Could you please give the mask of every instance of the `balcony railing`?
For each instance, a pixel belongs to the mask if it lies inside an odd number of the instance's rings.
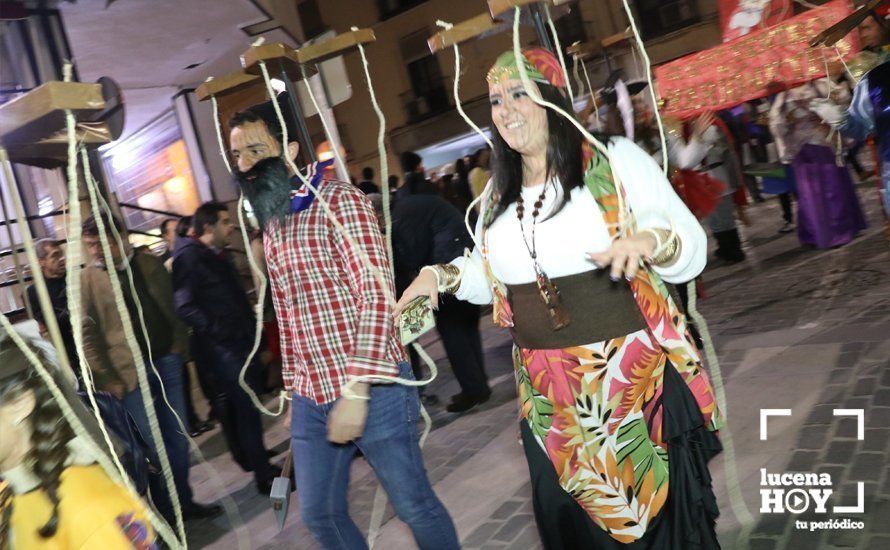
[[[432,89],[421,95],[416,95],[413,91],[400,94],[409,124],[413,124],[450,110],[452,106],[449,101],[448,90],[443,86]]]

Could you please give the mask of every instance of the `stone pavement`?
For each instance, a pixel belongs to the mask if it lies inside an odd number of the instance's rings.
[[[859,188],[871,227],[849,245],[828,251],[801,247],[794,234],[779,235],[780,215],[775,200],[750,208],[754,226],[743,229],[748,261],[731,266],[709,265],[699,308],[708,320],[720,360],[720,373],[711,364],[712,378],[721,373],[727,397],[728,429],[721,434],[728,449],[731,442],[735,455],[725,452],[710,463],[722,515],[716,526],[724,549],[743,548],[735,542],[742,526],[728,497],[726,467],[734,459],[743,503],[754,520],[750,549],[890,548],[890,466],[885,458],[890,450],[890,248],[882,233],[878,207],[871,186]],[[510,337],[485,318],[482,324],[487,366],[494,390],[492,401],[466,415],[449,415],[440,404],[430,409],[435,424],[424,449],[428,471],[437,493],[454,516],[464,548],[541,549],[534,524],[528,474],[518,437],[518,420],[510,359]],[[225,492],[236,502],[244,527],[233,532],[226,518],[188,524],[191,547],[239,548],[239,537],[255,548],[318,548],[299,518],[299,502],[293,496],[286,528],[279,533],[267,498],[256,494],[251,477],[232,466],[217,429],[199,439],[202,449],[223,480]],[[773,472],[829,472],[836,492],[827,505],[856,505],[856,481],[864,482],[864,514],[760,514],[760,468]],[[367,530],[377,482],[365,461],[355,460],[350,489],[351,512],[360,528]],[[436,335],[422,341],[441,370],[430,390],[445,400],[458,389]],[[388,549],[414,548],[409,531],[388,509],[376,547]],[[844,518],[865,522],[862,530],[797,529],[795,522]],[[218,490],[198,465],[191,474],[197,500],[217,500]],[[287,450],[287,433],[276,419],[267,419],[266,442],[281,454]],[[770,418],[768,440],[759,440],[760,408],[792,409],[792,416]],[[865,438],[857,441],[855,418],[833,416],[834,409],[864,409]]]

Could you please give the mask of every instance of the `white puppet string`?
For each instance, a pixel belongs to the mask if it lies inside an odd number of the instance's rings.
[[[152,371],[159,383],[163,404],[176,420],[181,432],[188,442],[190,449],[197,461],[205,470],[210,480],[219,489],[217,493],[238,538],[240,547],[245,548],[249,547],[249,541],[245,539],[243,532],[243,523],[236,504],[226,492],[224,483],[215,468],[207,461],[196,442],[188,435],[188,431],[182,419],[169,401],[161,376],[155,367],[152,351],[148,348],[149,361]],[[87,151],[84,147],[81,151],[86,184],[93,211],[98,223],[99,216],[94,213],[100,209],[111,218],[112,214],[110,206],[99,191],[98,184],[92,176]],[[131,262],[127,261],[124,264],[130,291],[136,308],[142,334],[146,343],[150,340],[147,327],[144,320],[144,312],[135,285]],[[115,226],[112,224],[107,226],[117,245],[121,251],[126,250],[123,238]]]
[[[370,75],[368,62],[363,45],[359,41],[357,45],[362,61],[363,69],[373,107],[379,123],[377,139],[378,153],[380,160],[380,174],[382,194],[382,204],[384,216],[385,240],[390,265],[394,266],[394,255],[392,245],[392,221],[390,207],[390,193],[388,159],[385,147],[385,135],[386,123],[384,114],[378,103]],[[357,31],[358,27],[352,26],[351,31]]]
[[[460,53],[457,43],[453,43],[453,47],[455,60],[455,72],[453,86],[453,94],[457,111],[468,125],[484,140],[490,149],[494,148],[491,140],[469,117],[464,110],[459,95],[460,63]],[[477,241],[474,228],[470,224],[469,219],[470,215],[475,207],[488,192],[489,184],[487,184],[485,189],[469,204],[465,212],[464,219],[465,226],[476,247],[481,249],[480,243]],[[447,30],[453,28],[453,24],[438,19],[436,23],[438,26]]]
[[[599,110],[598,105],[596,99],[596,91],[592,88],[589,77],[589,74],[587,70],[585,61],[582,59],[580,59],[581,66],[590,95],[590,99],[594,107],[596,124],[599,129],[600,119]]]
[[[127,474],[121,475],[106,453],[100,447],[74,411],[70,403],[59,387],[55,379],[44,364],[22,338],[5,314],[0,311],[0,325],[27,358],[51,393],[63,416],[75,434],[85,445],[89,451],[110,478],[118,484],[123,486],[135,500],[142,501],[142,497],[138,494]],[[155,529],[156,533],[164,540],[171,544],[177,541],[175,534],[163,520],[159,518],[149,506],[145,506],[145,512],[149,521]],[[33,249],[33,240],[24,240],[25,246]],[[116,453],[112,450],[110,455],[118,463]],[[35,263],[32,267],[39,268]]]
[[[581,79],[579,71],[578,56],[573,54],[573,69],[572,73],[578,88],[578,95],[582,97],[585,91],[584,85]]]
[[[76,121],[72,110],[65,110],[67,137],[67,164],[69,217],[66,233],[68,260],[68,270],[66,276],[66,291],[73,338],[86,393],[91,407],[91,411],[96,419],[115,466],[118,470],[118,475],[124,479],[127,475],[116,453],[109,434],[102,420],[95,397],[95,390],[91,371],[85,359],[83,339],[81,279],[82,248],[81,239],[82,234],[80,201],[78,190]],[[63,78],[65,82],[71,82],[73,70],[70,61],[63,64]],[[29,259],[35,267],[39,264],[35,254],[32,260],[29,252]],[[22,240],[33,241],[29,229]],[[13,198],[18,211],[18,194],[14,193]],[[184,538],[184,526],[180,523],[180,535]],[[26,219],[23,210],[18,219]],[[63,349],[58,349],[59,354],[63,354]]]
[[[559,62],[565,76],[566,88],[567,89],[570,101],[574,110],[574,95],[572,89],[561,46],[556,28],[551,16],[548,4],[544,3],[544,8],[548,24],[552,33],[554,44],[558,57]]]
[[[747,537],[753,527],[754,520],[741,494],[738,475],[734,444],[728,421],[720,430],[720,437],[725,457],[724,469],[726,473],[726,482],[731,508],[743,527],[739,535],[739,539],[742,548],[747,547]],[[701,336],[710,369],[711,378],[716,399],[723,415],[727,418],[727,403],[723,378],[717,354],[706,321],[697,308],[697,293],[694,279],[687,284],[688,302],[688,312],[696,324]]]
[[[658,106],[658,100],[652,76],[651,62],[640,34],[634,16],[627,0],[623,0],[623,4],[635,38],[645,65],[646,74],[650,95],[653,103],[655,116],[659,131],[662,148],[662,164],[663,172],[667,175],[669,170],[668,161],[668,151],[666,137],[663,123]]]
[[[215,95],[211,95],[211,102],[213,114],[215,131],[221,154],[225,166],[230,175],[232,172],[232,168],[229,161],[228,156],[225,152],[225,147],[223,139],[219,117],[218,103]],[[211,77],[207,79],[208,83],[213,78]]]
[[[313,92],[310,82],[311,79],[307,73],[303,65],[300,66],[303,78],[302,80],[314,108],[322,125],[324,133],[327,137],[337,164],[341,171],[344,178],[348,178],[349,174],[348,169],[340,151],[340,143],[332,138],[333,134],[329,126],[325,116],[322,112]],[[319,67],[318,77],[320,81],[324,78]],[[283,145],[283,152],[287,153],[287,146]]]
[[[147,417],[152,441],[155,447],[166,486],[173,508],[180,537],[179,544],[184,548],[188,548],[178,491],[173,480],[172,469],[158,419],[149,383],[146,362],[136,338],[131,316],[126,304],[115,260],[111,252],[105,220],[100,211],[86,159],[84,167],[86,187],[88,191],[91,210],[96,223],[104,260],[125,338],[132,355],[137,377],[137,385]],[[151,349],[148,345],[148,362],[155,374],[160,379],[153,362]],[[129,259],[123,257],[122,261],[125,266],[132,285],[132,278]],[[140,319],[143,315],[135,292],[133,296]],[[167,401],[162,383],[160,384],[165,403]],[[126,248],[119,248],[120,255],[126,254]],[[74,317],[72,313],[72,325],[74,325]],[[82,158],[86,158],[85,150]]]
[[[854,84],[858,84],[861,79],[855,77],[840,51],[837,45],[835,45],[834,49],[839,59],[843,65],[848,75]]]

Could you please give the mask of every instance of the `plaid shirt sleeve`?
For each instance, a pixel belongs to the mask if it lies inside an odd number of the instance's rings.
[[[343,252],[341,257],[348,276],[348,283],[357,301],[356,307],[358,319],[353,347],[347,361],[347,374],[349,378],[365,375],[398,376],[398,368],[388,352],[390,341],[393,336],[393,324],[390,307],[386,299],[386,292],[381,288],[373,272],[363,265],[361,257],[336,228],[332,227],[337,248]],[[346,231],[366,253],[372,265],[380,269],[390,294],[394,295],[393,281],[384,243],[372,206],[366,197],[356,188],[338,194],[331,202],[331,209]]]

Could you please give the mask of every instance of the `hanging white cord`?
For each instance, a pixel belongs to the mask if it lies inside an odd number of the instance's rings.
[[[88,191],[90,205],[97,227],[107,273],[125,337],[132,356],[137,376],[137,389],[140,393],[147,417],[151,435],[160,464],[161,469],[174,512],[180,537],[179,543],[182,548],[188,548],[178,491],[175,485],[166,446],[162,436],[152,395],[145,360],[135,335],[132,318],[126,305],[120,280],[117,274],[117,267],[111,252],[105,220],[100,211],[93,187],[90,183],[90,176],[85,176],[85,185]],[[69,295],[69,308],[71,309],[72,327],[77,327],[80,322],[79,315],[79,308],[72,308]],[[151,355],[151,348],[147,345],[151,369],[157,374]],[[79,218],[79,203],[72,215],[72,219]],[[122,261],[127,268],[129,276],[129,259],[123,257]],[[79,353],[83,365],[84,363],[81,340]],[[75,322],[74,309],[78,309],[78,322]],[[120,254],[126,254],[126,248],[120,248]],[[80,243],[80,233],[78,232],[77,247]],[[159,385],[164,396],[163,383]],[[85,165],[84,170],[86,175],[89,168]]]
[[[460,55],[457,43],[453,43],[453,47],[455,60],[455,73],[453,85],[453,94],[457,111],[468,125],[484,140],[490,149],[494,148],[491,140],[469,117],[465,112],[462,105],[459,94],[460,64]],[[469,218],[475,207],[489,191],[490,183],[488,183],[482,193],[471,202],[465,211],[464,220],[465,226],[476,247],[480,249],[480,244],[477,240],[475,234],[475,229],[470,225]],[[453,24],[438,19],[436,23],[438,26],[447,30],[453,28]]]
[[[359,42],[357,46],[362,60],[363,69],[371,100],[379,124],[377,138],[378,153],[380,160],[380,172],[382,195],[382,203],[384,216],[385,234],[385,239],[387,250],[387,255],[390,261],[390,265],[394,266],[394,255],[392,245],[392,220],[390,208],[390,193],[388,160],[385,145],[385,139],[386,123],[384,114],[378,103],[369,70],[369,65],[363,45]],[[358,27],[352,26],[351,31],[358,31]]]
[[[336,161],[343,174],[348,177],[349,172],[340,151],[339,143],[332,138],[333,134],[324,115],[321,110],[310,84],[310,78],[301,64],[301,70],[303,78],[302,81],[309,96],[311,102],[318,116],[329,142]],[[322,80],[323,76],[319,69],[318,78]]]
[[[840,51],[836,44],[834,49],[839,59],[843,65],[847,74],[855,85],[857,86],[861,79],[855,77]]]
[[[736,458],[733,438],[727,421],[720,430],[720,439],[723,447],[724,457],[724,469],[726,477],[726,485],[731,508],[742,526],[737,541],[741,548],[748,548],[748,538],[754,527],[754,520],[742,496],[739,482]],[[688,311],[700,333],[709,365],[709,370],[718,406],[726,419],[728,411],[723,377],[718,357],[711,338],[708,326],[704,318],[697,309],[697,293],[695,281],[691,281],[687,284],[688,302]]]
[[[188,435],[188,431],[182,419],[169,401],[162,379],[154,364],[154,359],[150,347],[148,347],[148,361],[154,375],[159,383],[163,404],[176,420],[183,435],[188,442],[190,448],[199,465],[203,467],[210,480],[218,489],[217,494],[236,533],[240,548],[250,548],[249,539],[245,538],[243,531],[243,522],[235,502],[227,493],[222,479],[214,467],[207,461],[196,442]],[[113,215],[110,206],[100,192],[98,184],[92,176],[89,160],[86,148],[82,148],[81,151],[86,184],[94,216],[98,220],[97,212],[105,213],[109,218]],[[135,284],[131,264],[128,260],[124,264],[130,292],[136,307],[141,332],[145,342],[150,341],[147,327],[144,320],[144,311]],[[119,230],[112,224],[107,227],[121,251],[125,250],[125,244]]]
[[[121,475],[116,466],[109,457],[100,447],[75,413],[66,397],[47,368],[18,333],[11,322],[4,313],[0,312],[0,324],[4,330],[24,354],[49,390],[60,409],[64,418],[80,441],[84,443],[91,455],[110,478],[119,485],[123,486],[134,500],[142,501],[142,497],[138,493],[127,475]],[[159,518],[149,506],[144,506],[146,515],[158,535],[174,548],[178,541],[175,535],[166,522]],[[34,252],[33,241],[29,240],[24,244]],[[118,462],[114,450],[109,454]],[[39,269],[39,265],[34,261],[32,268]],[[100,421],[100,429],[104,429]]]
[[[578,95],[583,97],[585,90],[584,85],[582,81],[580,76],[579,69],[578,56],[573,54],[573,69],[572,73],[578,88]]]
[[[595,113],[595,117],[597,124],[598,128],[600,124],[600,118],[598,106],[596,99],[596,91],[592,88],[589,77],[589,74],[587,70],[585,61],[582,58],[580,61],[582,70],[585,77],[586,84],[588,89],[590,93],[590,99],[594,107]]]
[[[652,75],[651,62],[640,34],[634,16],[627,0],[623,0],[623,4],[642,57],[645,65],[647,80],[651,97],[654,107],[654,111],[660,135],[662,150],[662,164],[663,172],[667,175],[669,170],[668,161],[668,153],[666,137],[663,123],[658,106],[658,100]]]
[[[232,171],[232,168],[227,155],[221,130],[221,124],[219,120],[219,116],[218,103],[215,95],[211,95],[211,102],[213,113],[215,131],[222,159],[227,170],[231,175]],[[207,79],[208,83],[213,78],[211,77]]]
[[[555,48],[557,53],[559,62],[564,74],[567,92],[574,111],[574,96],[563,54],[562,49],[556,29],[550,13],[549,7],[548,3],[544,3],[544,9],[548,24],[552,34]]]

